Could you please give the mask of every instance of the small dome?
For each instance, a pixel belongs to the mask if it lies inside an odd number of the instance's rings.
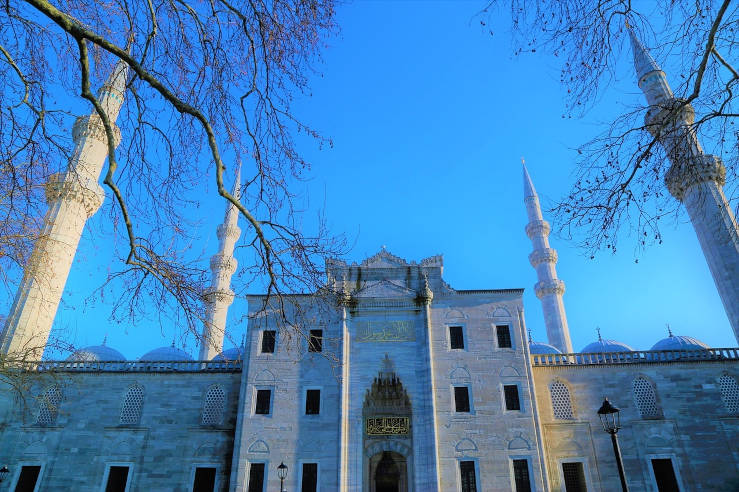
[[[140,361],[193,361],[192,357],[188,353],[181,349],[171,346],[167,346],[154,349],[146,353],[139,358]]]
[[[104,361],[124,361],[126,360],[125,356],[115,349],[104,345],[91,346],[76,350],[67,359],[67,361],[87,362]]]
[[[538,342],[530,341],[529,344],[530,354],[559,354],[562,352],[554,346],[542,342]]]
[[[633,351],[633,349],[624,343],[618,341],[598,338],[600,339],[585,346],[580,352],[583,353],[598,353],[621,352]]]
[[[708,345],[692,337],[686,336],[679,336],[671,335],[666,338],[660,340],[652,346],[651,350],[655,351],[668,350],[702,350],[711,348]]]
[[[242,347],[233,347],[223,351],[215,356],[212,360],[215,361],[224,361],[242,360],[245,352],[243,345]]]

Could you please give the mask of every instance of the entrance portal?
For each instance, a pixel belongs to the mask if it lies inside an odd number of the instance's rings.
[[[369,464],[370,492],[408,492],[407,466],[407,462],[405,457],[398,453],[390,451],[384,451],[371,456]]]

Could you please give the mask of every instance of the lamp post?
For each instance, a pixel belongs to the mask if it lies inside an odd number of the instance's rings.
[[[4,481],[7,477],[9,473],[9,471],[8,467],[4,465],[1,469],[0,467],[0,483]]]
[[[285,478],[286,478],[288,470],[288,467],[283,463],[285,462],[281,462],[281,463],[277,468],[278,472],[278,476],[280,479],[280,492],[284,492],[284,488],[283,487]]]
[[[620,428],[620,422],[619,409],[615,407],[605,397],[603,404],[597,412],[605,431],[610,434],[616,460],[623,492],[628,492],[628,487],[626,481],[620,450],[617,438],[617,433]]]

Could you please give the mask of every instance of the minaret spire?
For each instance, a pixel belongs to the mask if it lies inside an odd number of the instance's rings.
[[[548,238],[550,227],[549,223],[543,219],[538,196],[522,158],[524,189],[524,200],[529,221],[526,227],[526,234],[532,242],[534,250],[529,256],[530,262],[537,272],[538,281],[535,286],[535,292],[542,304],[546,329],[549,343],[564,353],[573,353],[564,305],[562,297],[565,290],[565,283],[558,279],[555,266],[558,258],[556,250],[550,248]]]
[[[108,153],[107,140],[103,123],[94,109],[89,115],[79,117],[74,123],[73,130],[74,151],[66,172],[50,176],[45,189],[48,206],[43,230],[34,247],[0,338],[0,352],[12,358],[22,358],[30,360],[40,360],[46,345],[57,310],[85,223],[101,206],[105,195],[98,181]],[[98,99],[113,128],[116,147],[120,142],[120,132],[115,123],[123,103],[129,69],[127,64],[119,60],[98,94]]]
[[[698,140],[694,125],[694,109],[689,102],[675,98],[669,86],[665,75],[636,36],[632,29],[627,25],[633,51],[635,68],[639,83],[650,107],[645,116],[646,129],[662,144],[671,163],[669,170],[665,174],[665,183],[671,195],[684,204],[694,228],[736,338],[739,343],[739,226],[723,192],[726,170],[720,158],[704,153]]]
[[[211,259],[210,266],[212,274],[211,285],[204,294],[204,298],[207,305],[206,317],[203,329],[199,360],[210,360],[223,351],[223,343],[228,309],[234,298],[234,293],[230,288],[230,280],[237,267],[237,261],[233,255],[236,242],[242,233],[237,224],[239,215],[237,207],[229,201],[226,205],[224,221],[217,229],[217,236],[219,240],[219,251]],[[241,169],[240,164],[236,170],[232,194],[238,201],[240,197],[240,173]]]

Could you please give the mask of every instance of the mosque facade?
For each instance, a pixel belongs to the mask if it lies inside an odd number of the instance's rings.
[[[670,334],[647,351],[635,351],[624,343],[600,338],[577,353],[572,348],[563,299],[565,286],[556,273],[557,252],[548,243],[549,224],[544,220],[532,180],[524,166],[524,200],[529,220],[525,230],[534,247],[529,259],[538,275],[535,291],[543,306],[548,343],[533,342],[527,335],[521,289],[457,290],[444,281],[441,255],[411,262],[383,250],[356,265],[333,259],[327,262],[327,289],[322,294],[286,296],[281,303],[261,295],[249,296],[249,327],[242,347],[223,351],[226,312],[233,298],[228,282],[236,267],[232,249],[239,236],[236,211],[229,205],[223,225],[218,228],[219,250],[211,262],[213,281],[205,296],[209,307],[198,360],[176,347],[156,348],[133,362],[105,344],[79,350],[62,361],[21,361],[0,384],[0,468],[8,468],[0,490],[31,491],[245,491],[300,490],[304,492],[551,491],[613,491],[623,487],[613,442],[596,412],[608,397],[620,410],[619,450],[629,490],[661,491],[739,490],[739,348],[711,348],[694,338]],[[75,125],[78,160],[49,187],[48,232],[36,248],[3,330],[0,348],[6,358],[25,346],[36,354],[45,344],[84,223],[100,204],[97,181],[104,158],[99,122],[88,116]],[[683,162],[674,162],[669,190],[688,207],[731,322],[736,329],[739,245],[736,222],[723,197],[720,160],[698,152],[692,154],[705,172],[691,173]],[[638,80],[652,106],[672,98],[664,74],[632,34]],[[119,65],[100,93],[113,122],[123,101],[127,68]],[[301,337],[284,322],[298,317],[305,322]],[[716,204],[691,196],[706,188]],[[689,121],[669,121],[679,134]]]

